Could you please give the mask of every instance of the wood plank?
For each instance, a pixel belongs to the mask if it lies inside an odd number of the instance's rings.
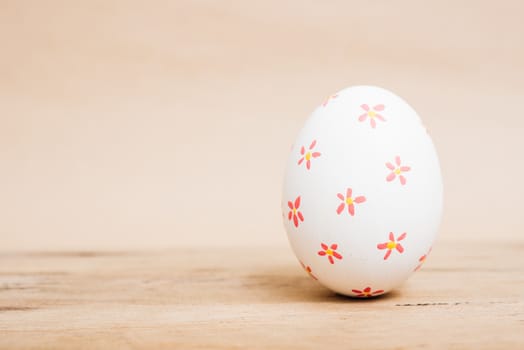
[[[384,297],[363,301],[337,296],[319,285],[304,273],[287,247],[203,248],[192,248],[153,252],[105,252],[5,253],[0,256],[0,348],[76,349],[99,348],[204,348],[208,349],[255,348],[437,348],[458,349],[467,348],[506,349],[523,347],[524,315],[523,242],[463,241],[438,242],[424,269],[417,273],[401,288]]]

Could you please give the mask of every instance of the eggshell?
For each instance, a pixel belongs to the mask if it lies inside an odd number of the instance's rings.
[[[416,112],[404,100],[387,90],[371,86],[355,86],[343,90],[329,97],[311,115],[300,132],[289,157],[284,181],[282,205],[284,224],[292,249],[305,270],[321,284],[338,293],[356,297],[368,297],[384,294],[403,283],[414,271],[419,269],[431,249],[437,234],[441,218],[443,198],[443,186],[438,158],[432,141]]]

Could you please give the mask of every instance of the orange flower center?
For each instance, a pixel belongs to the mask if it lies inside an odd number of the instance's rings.
[[[351,197],[347,197],[349,198],[346,198],[346,204],[348,205],[352,205],[354,202],[352,198]]]
[[[387,249],[390,249],[391,250],[396,248],[397,244],[396,242],[391,241],[387,243]]]
[[[311,158],[312,157],[311,152],[307,152],[305,156],[305,159],[309,161]]]
[[[396,175],[400,175],[401,173],[401,172],[400,168],[398,168],[394,171]]]
[[[333,250],[329,249],[326,249],[325,251],[327,255],[328,255],[332,256],[333,254]]]
[[[374,118],[376,116],[376,112],[375,111],[371,111],[371,110],[367,112],[367,114],[370,118]]]

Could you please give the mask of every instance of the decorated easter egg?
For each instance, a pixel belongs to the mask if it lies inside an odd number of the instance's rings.
[[[429,253],[437,235],[442,213],[443,189],[440,167],[435,148],[427,131],[414,109],[398,96],[382,88],[370,86],[355,86],[339,91],[320,104],[306,122],[294,144],[287,163],[283,189],[282,207],[285,227],[291,247],[303,268],[321,284],[338,293],[355,297],[367,297],[381,295],[399,286],[415,271],[419,269]]]

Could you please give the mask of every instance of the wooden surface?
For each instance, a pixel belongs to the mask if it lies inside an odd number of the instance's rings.
[[[438,243],[425,266],[402,287],[389,295],[372,300],[356,300],[338,296],[320,286],[303,272],[287,247],[218,249],[204,248],[156,252],[82,252],[7,254],[0,255],[0,347],[12,349],[33,348],[51,349],[116,348],[204,348],[261,348],[321,348],[330,349],[359,348],[384,348],[509,349],[524,348],[524,273],[523,243],[511,242],[454,241]]]

